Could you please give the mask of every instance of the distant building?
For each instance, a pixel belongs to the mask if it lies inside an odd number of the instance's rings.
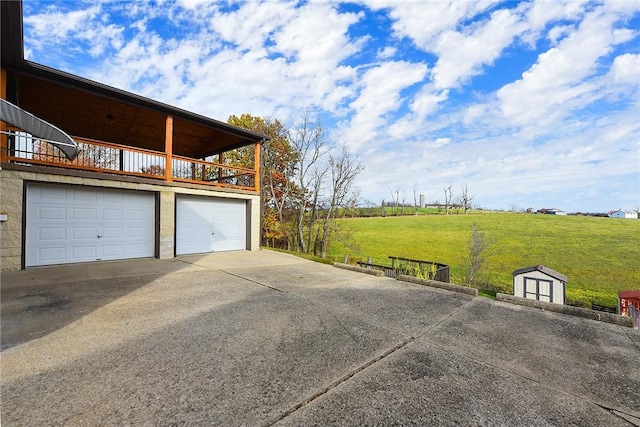
[[[564,275],[542,265],[536,265],[515,270],[512,274],[514,279],[513,286],[515,296],[536,300],[558,304],[565,304],[567,276]]]
[[[636,212],[620,209],[612,211],[608,212],[608,217],[613,218],[639,219],[638,218],[638,213]]]
[[[566,212],[556,208],[551,208],[549,209],[545,208],[541,208],[543,209],[538,209],[536,213],[540,214],[559,215],[567,215],[567,213]]]

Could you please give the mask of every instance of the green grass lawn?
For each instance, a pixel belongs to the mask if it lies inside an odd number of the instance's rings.
[[[426,215],[395,217],[358,218],[341,220],[341,225],[351,230],[357,250],[350,250],[338,244],[331,247],[327,257],[341,262],[346,252],[354,260],[365,260],[370,256],[374,263],[389,264],[389,255],[440,262],[451,265],[452,281],[460,283],[463,273],[463,259],[466,255],[471,223],[476,222],[487,237],[494,240],[495,255],[491,258],[489,268],[491,284],[499,286],[507,292],[512,292],[512,272],[518,268],[541,264],[568,276],[567,300],[578,300],[616,307],[618,289],[640,289],[640,221],[633,220],[572,216],[562,216],[483,212],[460,215]]]

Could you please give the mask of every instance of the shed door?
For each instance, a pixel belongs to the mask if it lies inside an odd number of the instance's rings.
[[[104,260],[150,257],[155,255],[155,198],[153,193],[117,190],[90,187],[57,185],[29,184],[27,188],[26,233],[26,266],[36,266]]]
[[[524,277],[524,297],[529,299],[533,299],[548,302],[552,302],[552,288],[553,284],[552,281],[534,278]]]
[[[206,253],[216,251],[246,250],[246,231],[247,227],[246,210],[246,200],[178,196],[176,212],[176,254]]]

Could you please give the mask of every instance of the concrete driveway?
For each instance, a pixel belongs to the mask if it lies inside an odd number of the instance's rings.
[[[46,268],[2,274],[2,425],[296,425],[586,425],[617,426],[640,425],[640,335],[628,328],[352,272],[268,251],[191,256],[169,261],[143,260]]]

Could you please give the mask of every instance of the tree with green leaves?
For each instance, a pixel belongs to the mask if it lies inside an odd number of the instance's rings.
[[[262,236],[273,246],[279,246],[276,242],[284,243],[285,247],[291,249],[291,237],[286,224],[292,212],[291,196],[296,190],[296,185],[293,181],[298,154],[290,142],[288,129],[277,119],[255,117],[249,114],[243,114],[239,117],[234,115],[229,117],[228,123],[240,127],[265,135],[268,139],[261,147],[262,216]],[[242,167],[253,167],[253,147],[244,147],[233,152],[230,156],[229,160]]]

